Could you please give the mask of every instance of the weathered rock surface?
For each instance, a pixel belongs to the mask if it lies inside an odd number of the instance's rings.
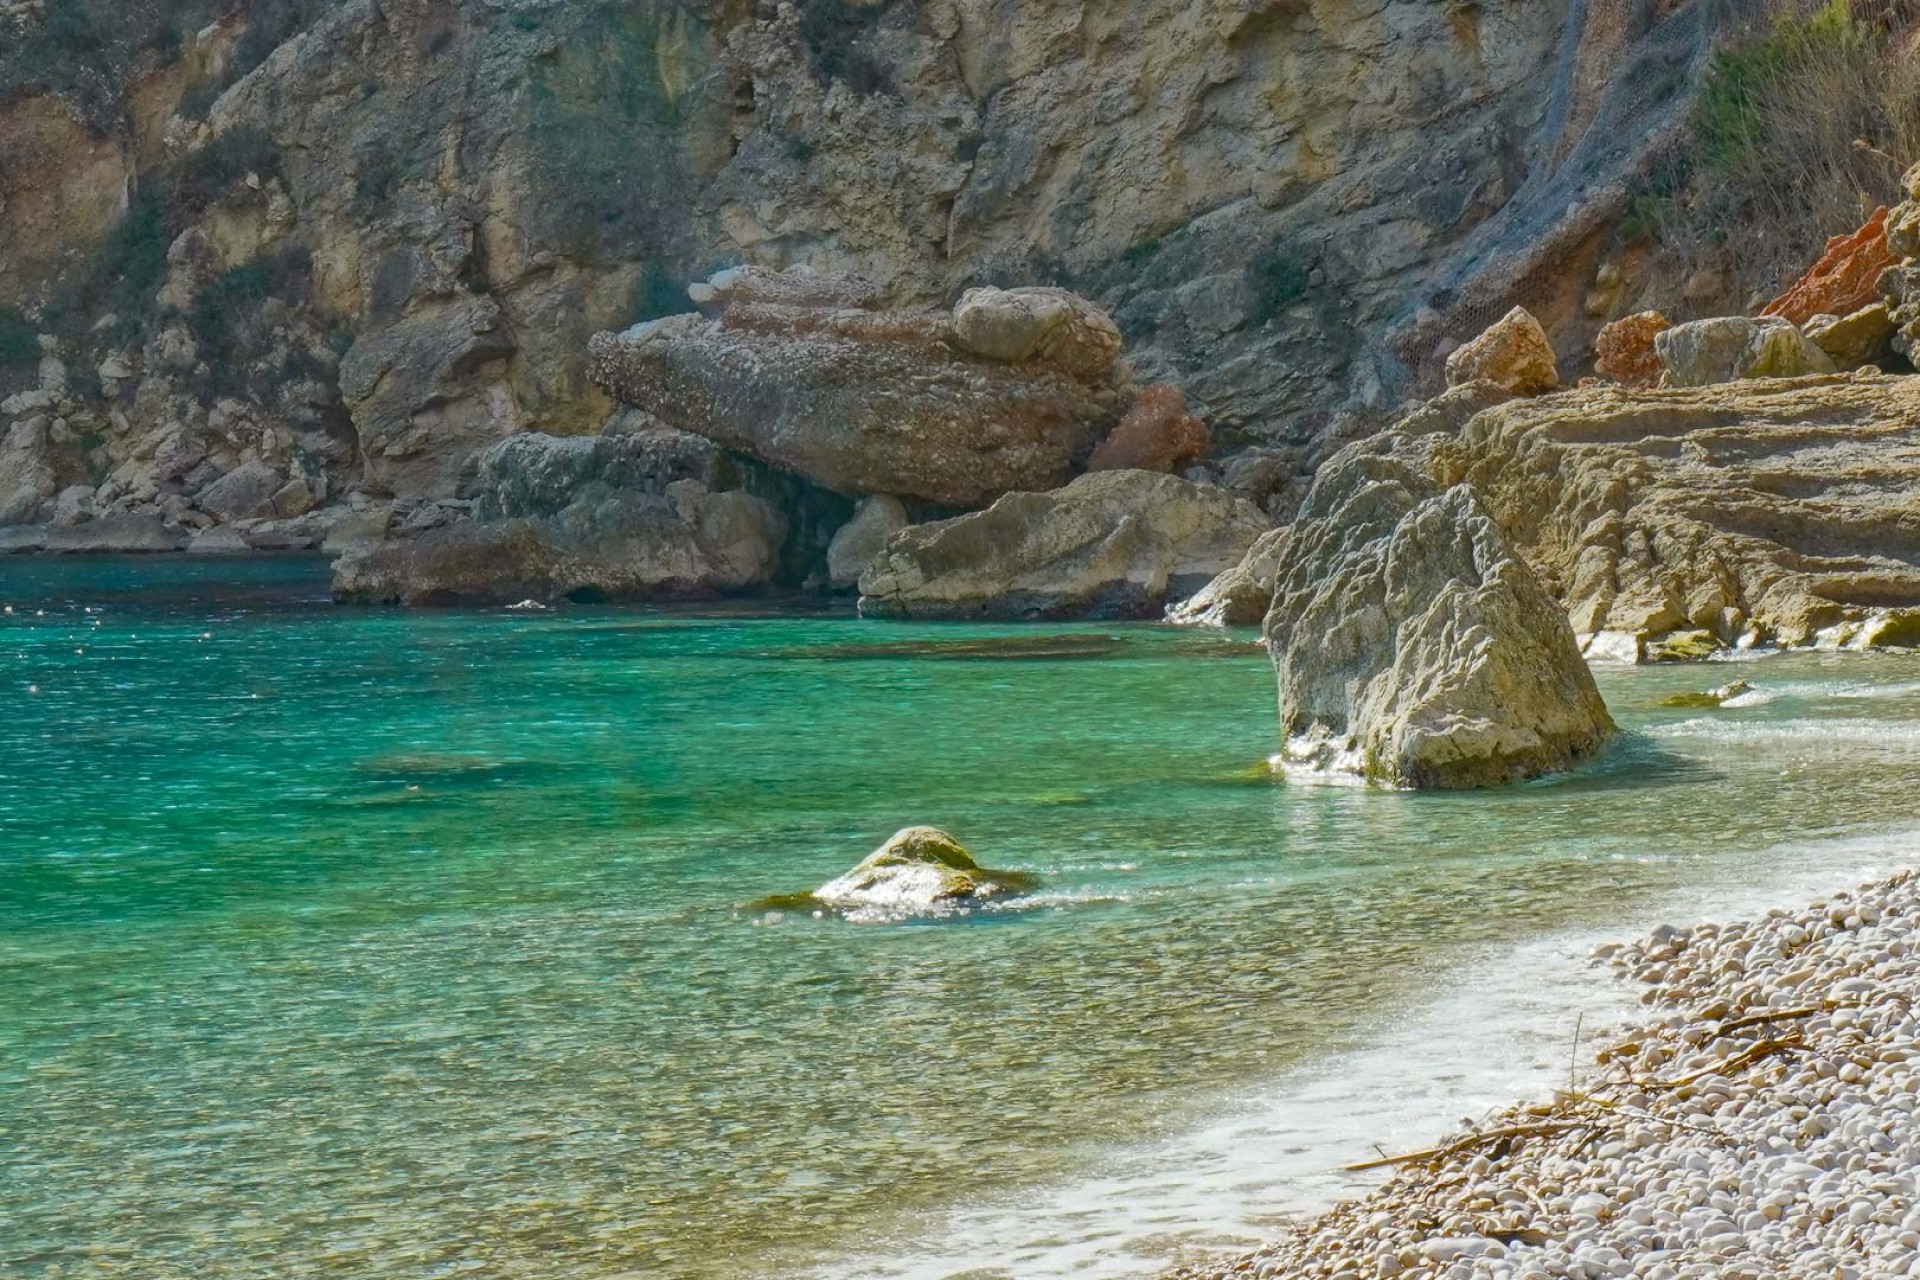
[[[1277,762],[1290,771],[1348,773],[1399,787],[1467,788],[1495,785],[1567,768],[1597,751],[1614,729],[1563,613],[1468,486],[1442,488],[1406,459],[1418,452],[1405,437],[1387,435],[1345,449],[1321,470],[1287,539],[1265,632],[1278,677],[1283,748]]]
[[[896,915],[992,899],[1033,887],[1036,878],[1024,873],[994,871],[981,868],[958,840],[936,828],[921,826],[902,829],[850,871],[819,887],[809,897],[815,902],[842,911],[859,914]]]
[[[1515,307],[1488,329],[1450,354],[1446,361],[1446,381],[1451,388],[1472,382],[1489,382],[1516,396],[1534,396],[1555,389],[1559,383],[1554,350],[1538,320],[1523,308]]]
[[[1225,571],[1194,595],[1168,608],[1167,620],[1176,624],[1226,627],[1257,625],[1265,618],[1273,599],[1278,574],[1286,553],[1291,531],[1287,526],[1262,534],[1238,564]]]
[[[1603,327],[1596,340],[1596,371],[1600,376],[1631,387],[1652,387],[1658,385],[1664,369],[1654,342],[1658,335],[1674,326],[1659,311],[1646,311],[1624,317]]]
[[[1878,366],[1893,356],[1893,339],[1896,329],[1889,306],[1881,300],[1847,315],[1816,315],[1803,325],[1803,330],[1810,341],[1824,352],[1840,371],[1850,371],[1870,365]]]
[[[1897,642],[1898,622],[1920,610],[1920,379],[1863,372],[1791,381],[1751,381],[1698,389],[1632,391],[1602,386],[1496,406],[1476,415],[1455,437],[1428,436],[1429,473],[1445,484],[1468,482],[1568,613],[1575,631],[1644,658],[1647,646],[1673,633],[1708,632],[1717,643]]]
[[[478,460],[478,520],[459,519],[407,536],[350,545],[334,566],[334,598],[355,603],[456,604],[570,598],[591,600],[703,596],[758,587],[773,578],[786,531],[783,516],[763,500],[737,488],[718,490],[728,472],[712,444],[678,432],[654,431],[581,438],[520,434],[495,446]]]
[[[884,493],[962,508],[987,502],[1010,490],[1049,488],[1065,481],[1123,409],[1116,330],[1096,309],[1057,290],[1019,291],[971,290],[954,313],[930,309],[892,311],[768,302],[718,293],[713,317],[675,316],[593,339],[593,376],[615,397],[669,423],[848,495]],[[972,339],[961,339],[958,316],[971,315]]]
[[[1653,341],[1665,373],[1662,384],[1677,387],[1696,387],[1732,382],[1744,379],[1794,377],[1835,371],[1831,358],[1810,342],[1795,324],[1782,318],[1733,316],[1692,321],[1657,333]]]
[[[1762,315],[1781,317],[1796,325],[1803,325],[1817,315],[1847,316],[1879,300],[1878,279],[1894,260],[1885,234],[1890,210],[1882,206],[1858,231],[1829,239],[1821,258],[1798,280],[1763,309]]]
[[[895,535],[859,581],[864,616],[928,618],[980,618],[1147,617],[1159,614],[1169,598],[1187,594],[1237,563],[1271,522],[1254,504],[1224,489],[1139,470],[1091,473],[1054,492],[1012,492],[983,511],[909,528]]]
[[[1117,470],[1145,470],[1174,473],[1205,455],[1211,440],[1205,424],[1188,410],[1187,398],[1177,387],[1157,382],[1144,388],[1107,438],[1096,447],[1087,464],[1088,471]]]
[[[860,577],[881,553],[892,536],[910,523],[907,511],[899,500],[889,495],[876,495],[862,500],[853,518],[835,533],[826,553],[829,585],[837,591],[856,587]]]

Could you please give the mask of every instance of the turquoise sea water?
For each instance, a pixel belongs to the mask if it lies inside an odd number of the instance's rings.
[[[1909,821],[1920,772],[1920,659],[1805,655],[1731,667],[1606,672],[1602,687],[1630,736],[1592,769],[1496,794],[1432,797],[1273,782],[1257,767],[1273,746],[1272,678],[1250,638],[1145,627],[957,627],[608,607],[549,614],[358,611],[329,606],[316,562],[0,561],[0,985],[0,1275],[31,1277],[730,1277],[776,1274],[875,1249],[956,1200],[1069,1179],[1103,1151],[1196,1124],[1239,1088],[1348,1045],[1428,998],[1449,957],[1617,913],[1679,883],[1765,864],[1774,843],[1875,831]],[[837,875],[902,824],[947,826],[986,863],[1040,874],[1035,897],[953,920],[864,924],[745,907]],[[1754,705],[1707,712],[1660,704],[1740,673],[1762,687]]]

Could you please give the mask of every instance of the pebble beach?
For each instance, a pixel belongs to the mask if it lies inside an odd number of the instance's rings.
[[[1550,1099],[1493,1113],[1417,1152],[1385,1152],[1377,1163],[1395,1170],[1391,1179],[1366,1197],[1342,1204],[1250,1255],[1180,1270],[1168,1280],[1268,1277],[1338,1280],[1546,1280],[1632,1277],[1647,1280],[1872,1280],[1920,1274],[1920,1075],[1914,1068],[1920,986],[1920,879],[1909,871],[1795,910],[1777,909],[1748,922],[1660,928],[1637,943],[1597,948],[1593,959],[1640,988],[1647,1016],[1639,1027],[1601,1032],[1570,1060],[1568,1083]]]

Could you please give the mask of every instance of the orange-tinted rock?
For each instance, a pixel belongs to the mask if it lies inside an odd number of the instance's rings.
[[[1096,448],[1087,466],[1090,471],[1133,469],[1172,473],[1202,456],[1209,445],[1209,434],[1203,422],[1189,412],[1185,396],[1179,389],[1167,383],[1154,383],[1145,388],[1107,438]]]
[[[1848,316],[1880,300],[1876,284],[1880,274],[1894,262],[1885,234],[1889,210],[1882,206],[1858,232],[1830,239],[1820,260],[1787,291],[1764,308],[1762,314],[1783,317],[1798,326],[1817,315]]]
[[[1478,379],[1491,382],[1518,396],[1534,396],[1553,390],[1559,386],[1555,353],[1538,319],[1517,305],[1495,324],[1448,356],[1446,363],[1447,384],[1453,388]]]
[[[1673,326],[1659,311],[1645,311],[1613,321],[1601,330],[1596,341],[1596,369],[1603,377],[1627,386],[1650,387],[1658,385],[1663,368],[1655,348],[1655,336]]]

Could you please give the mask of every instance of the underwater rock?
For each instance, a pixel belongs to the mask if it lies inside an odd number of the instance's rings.
[[[1661,705],[1676,708],[1717,708],[1736,698],[1754,691],[1754,686],[1745,680],[1736,679],[1723,686],[1708,691],[1678,694],[1664,700]]]
[[[1597,751],[1615,729],[1566,619],[1469,486],[1440,487],[1396,451],[1415,452],[1408,437],[1386,435],[1351,446],[1332,458],[1317,477],[1284,548],[1265,632],[1278,683],[1283,748],[1276,763],[1291,772],[1348,773],[1403,788],[1470,788],[1501,784],[1565,769]]]
[[[983,870],[959,842],[942,830],[924,825],[901,829],[853,869],[815,890],[810,896],[815,902],[840,910],[914,911],[957,902],[981,901],[1030,888],[1037,882],[1028,874]]]

